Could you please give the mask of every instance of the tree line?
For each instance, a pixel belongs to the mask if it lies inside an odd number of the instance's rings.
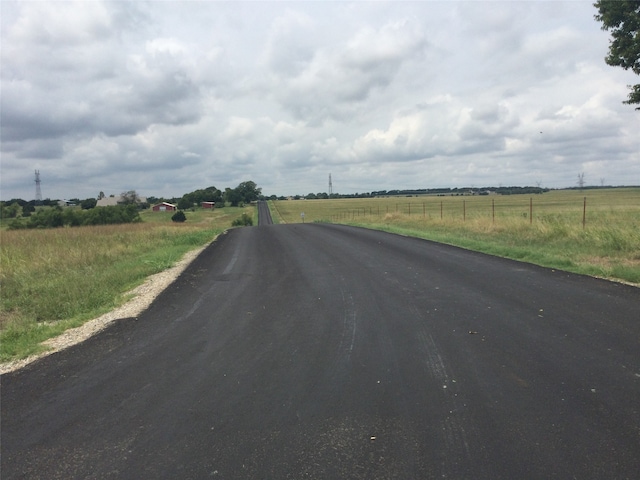
[[[78,226],[101,225],[129,223],[141,222],[138,206],[130,204],[89,209],[63,208],[57,205],[50,208],[40,209],[33,213],[24,222],[19,218],[14,218],[8,225],[9,229],[54,228],[66,226]]]
[[[120,204],[116,206],[108,206],[96,208],[98,199],[92,198],[83,200],[77,199],[69,199],[65,203],[75,208],[62,208],[59,201],[47,199],[38,202],[19,199],[12,199],[7,202],[0,202],[0,218],[4,221],[9,220],[8,227],[12,229],[31,228],[53,228],[65,226],[99,225],[140,222],[139,210],[149,208],[150,204],[160,203],[164,200],[177,205],[180,211],[194,208],[204,202],[215,202],[216,207],[222,207],[226,205],[235,207],[244,205],[263,198],[260,188],[252,181],[241,182],[236,188],[226,188],[224,192],[212,186],[185,194],[181,197],[166,199],[154,197],[148,197],[145,202],[141,201],[140,196],[133,190],[124,192],[119,196]],[[104,198],[105,194],[101,191],[97,198]]]
[[[166,200],[170,203],[175,204],[179,210],[184,210],[192,208],[199,205],[203,202],[215,202],[216,207],[222,207],[226,205],[236,207],[256,201],[263,198],[261,190],[254,181],[243,181],[234,189],[227,187],[224,191],[218,190],[215,186],[211,186],[204,189],[200,189],[185,194],[181,197],[173,198]],[[148,201],[154,203],[158,203],[163,200],[152,197],[148,197]]]

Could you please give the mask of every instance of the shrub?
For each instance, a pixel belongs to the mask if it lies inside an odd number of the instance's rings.
[[[172,221],[181,223],[186,221],[186,216],[182,210],[178,210],[171,218]]]
[[[253,220],[251,216],[246,213],[243,213],[242,216],[232,222],[232,226],[252,226],[253,224]]]

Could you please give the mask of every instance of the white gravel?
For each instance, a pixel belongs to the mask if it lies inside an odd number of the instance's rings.
[[[134,296],[120,307],[97,318],[93,319],[78,327],[70,329],[58,336],[47,340],[43,343],[48,349],[40,354],[34,355],[18,360],[0,364],[0,375],[20,369],[38,359],[82,342],[103,329],[112,322],[118,319],[136,317],[144,311],[162,291],[170,285],[185,269],[208,245],[206,245],[198,249],[189,252],[171,268],[151,276],[141,285],[126,294]]]

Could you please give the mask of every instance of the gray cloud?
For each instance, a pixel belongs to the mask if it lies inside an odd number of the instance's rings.
[[[539,182],[551,187],[572,186],[579,171],[593,184],[603,177],[613,184],[640,184],[638,113],[621,102],[627,95],[626,85],[638,80],[603,63],[609,39],[594,19],[591,4],[570,2],[234,2],[21,2],[2,1],[1,60],[2,198],[33,198],[33,169],[41,170],[43,195],[55,198],[96,196],[97,192],[116,193],[133,188],[145,195],[174,196],[213,184],[222,189],[252,178],[270,195],[326,191],[327,175],[332,172],[335,191],[346,193],[384,189],[493,184],[532,184]]]

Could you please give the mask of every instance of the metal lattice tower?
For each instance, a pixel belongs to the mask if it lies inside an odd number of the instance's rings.
[[[333,193],[332,181],[332,177],[330,173],[329,175],[329,185],[328,183],[329,189],[329,195],[332,195]]]
[[[35,170],[35,178],[36,188],[35,201],[36,205],[40,205],[42,202],[41,183],[39,170]]]

